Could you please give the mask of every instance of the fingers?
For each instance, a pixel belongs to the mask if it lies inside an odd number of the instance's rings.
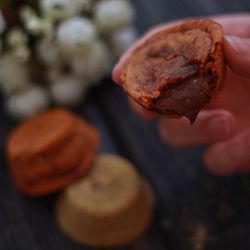
[[[143,118],[148,119],[148,120],[153,119],[157,117],[157,114],[144,108],[133,100],[134,99],[129,98],[129,103],[133,111],[137,113],[143,117]]]
[[[212,143],[230,138],[235,133],[236,129],[236,121],[234,116],[230,112],[223,110],[207,110],[201,112],[198,117],[193,126],[191,126],[188,120],[183,118],[181,119],[172,119],[162,118],[160,122],[159,127],[160,133],[163,139],[169,144],[173,146],[182,147],[187,147],[201,145],[205,144]]]
[[[233,72],[240,75],[247,77],[250,77],[250,39],[236,37],[234,36],[226,36],[224,42],[224,52],[227,63]]]
[[[208,169],[213,173],[217,175],[222,175],[226,176],[241,172],[245,172],[250,170],[250,129],[226,141],[218,143],[210,147],[204,156],[204,159]]]
[[[250,37],[250,14],[246,13],[240,13],[236,14],[231,14],[215,16],[210,17],[215,21],[219,23],[223,26],[224,33],[227,35],[237,36],[240,37],[245,38]]]

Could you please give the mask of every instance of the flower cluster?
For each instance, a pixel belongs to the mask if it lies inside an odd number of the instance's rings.
[[[72,106],[77,105],[87,92],[89,88],[97,83],[110,72],[112,64],[136,38],[136,32],[133,23],[135,13],[128,0],[39,0],[35,5],[29,4],[29,2],[18,4],[15,10],[15,18],[8,22],[8,11],[4,16],[0,9],[0,87],[6,98],[6,109],[12,115],[19,118],[26,118],[49,107],[50,103],[61,106]]]

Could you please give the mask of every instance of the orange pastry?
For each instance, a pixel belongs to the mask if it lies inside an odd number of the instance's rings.
[[[177,117],[186,116],[192,123],[196,119],[197,115],[201,109],[221,92],[225,75],[225,66],[222,47],[223,39],[223,31],[221,25],[209,19],[191,19],[176,26],[167,28],[158,32],[148,39],[133,52],[124,69],[122,76],[123,86],[128,95],[145,108],[165,115],[169,117]]]
[[[99,144],[99,135],[96,129],[88,123],[67,110],[61,109],[56,109],[40,114],[28,120],[16,128],[12,133],[9,138],[7,146],[7,154],[13,176],[17,187],[24,192],[31,195],[42,195],[57,191],[66,186],[83,175],[87,173],[95,157]]]

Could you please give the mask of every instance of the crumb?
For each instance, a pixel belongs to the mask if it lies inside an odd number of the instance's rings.
[[[193,227],[191,235],[191,243],[193,247],[194,250],[204,250],[205,248],[206,243],[208,238],[208,232],[205,226],[205,225],[202,224],[198,222],[195,226],[194,224]]]
[[[210,242],[210,238],[209,231],[206,225],[203,225],[205,224],[201,222],[196,220],[195,218],[190,218],[192,217],[188,216],[188,213],[184,213],[181,217],[180,220],[180,224],[181,222],[182,229],[188,238],[188,240],[193,250],[205,250],[205,247],[208,242]]]

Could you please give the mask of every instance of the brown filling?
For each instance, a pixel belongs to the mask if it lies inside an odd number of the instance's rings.
[[[213,80],[211,76],[196,75],[185,80],[179,84],[175,84],[169,85],[162,91],[160,96],[154,102],[154,107],[164,113],[164,111],[182,116],[186,116],[193,124],[199,112],[206,104],[210,98],[207,92],[208,86],[213,87]]]

